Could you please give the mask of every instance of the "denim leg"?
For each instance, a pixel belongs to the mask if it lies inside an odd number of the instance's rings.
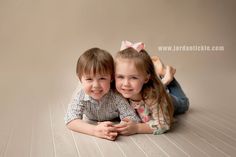
[[[173,82],[172,80],[168,86],[167,84],[167,88],[169,91],[169,93],[173,103],[174,107],[174,113],[175,115],[180,114],[181,114],[187,111],[189,107],[189,99],[187,98],[180,85],[174,77]]]

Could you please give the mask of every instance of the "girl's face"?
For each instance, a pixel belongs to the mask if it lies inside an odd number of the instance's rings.
[[[92,97],[92,98],[96,100],[100,100],[103,96],[109,92],[110,88],[111,80],[111,75],[109,74],[105,75],[101,75],[97,74],[95,76],[93,75],[84,75],[81,77],[81,81],[83,88],[84,92],[88,95]]]
[[[132,99],[133,100],[142,100],[141,93],[140,93],[144,84],[148,82],[149,78],[149,76],[146,76],[142,73],[138,71],[133,60],[129,59],[118,58],[116,61],[115,72],[115,79],[116,87],[117,91],[123,95],[123,97]]]

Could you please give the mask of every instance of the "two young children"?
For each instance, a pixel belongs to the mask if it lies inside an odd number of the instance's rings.
[[[110,140],[114,140],[119,134],[128,135],[139,133],[146,133],[161,134],[169,130],[171,126],[174,113],[176,114],[183,113],[188,110],[189,103],[187,98],[178,83],[174,77],[175,69],[169,66],[165,66],[158,57],[151,58],[148,53],[144,50],[144,43],[137,43],[133,44],[126,41],[122,43],[121,51],[118,52],[114,62],[112,56],[107,52],[98,48],[92,48],[83,53],[78,59],[76,72],[79,79],[82,84],[82,88],[73,99],[66,114],[65,119],[67,126],[71,130]],[[93,125],[83,121],[83,114],[91,120],[95,120],[99,122],[98,125]],[[110,121],[118,117],[122,121],[118,124],[114,124]],[[166,92],[166,87],[169,91],[169,93]]]

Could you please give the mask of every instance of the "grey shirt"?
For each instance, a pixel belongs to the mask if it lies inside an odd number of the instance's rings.
[[[81,119],[83,118],[83,114],[85,114],[87,118],[91,120],[102,121],[111,120],[117,118],[118,116],[121,120],[127,117],[136,122],[140,122],[140,118],[137,115],[133,108],[129,105],[128,101],[124,98],[118,93],[111,90],[98,101],[94,99],[88,95],[82,90],[80,90],[72,99],[71,103],[69,104],[67,112],[64,119],[66,124],[75,119]]]

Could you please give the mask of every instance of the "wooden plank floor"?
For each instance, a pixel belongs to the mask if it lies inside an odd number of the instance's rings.
[[[165,134],[157,136],[146,134],[141,134],[130,136],[119,136],[116,141],[109,141],[70,131],[65,127],[63,119],[67,106],[67,98],[60,97],[65,93],[52,95],[45,91],[41,91],[48,93],[49,97],[41,97],[38,93],[28,94],[33,97],[27,99],[22,95],[10,101],[12,105],[6,106],[1,106],[1,125],[2,123],[0,138],[0,148],[1,152],[0,156],[8,157],[21,156],[39,157],[44,156],[66,157],[71,156],[87,157],[102,156],[115,156],[119,157],[124,156],[130,157],[135,156],[139,157],[144,156],[152,157],[157,156],[176,156],[180,157],[187,156],[212,156],[216,157],[229,156],[235,156],[236,150],[236,131],[235,108],[234,103],[228,103],[222,104],[217,102],[222,98],[215,98],[214,92],[208,94],[209,99],[205,99],[205,104],[193,100],[191,104],[190,109],[187,113],[176,117],[176,122],[172,130]],[[235,77],[235,73],[225,72],[223,76]],[[235,85],[231,83],[231,89],[227,89],[228,95],[233,91]],[[211,77],[214,78],[223,79],[217,74],[212,74]],[[209,81],[205,84],[201,82],[203,86],[211,86]],[[224,91],[226,84],[218,87]],[[209,72],[209,69],[205,69],[205,73]],[[206,91],[208,89],[202,89],[200,92]],[[222,97],[227,97],[223,92]],[[22,92],[26,92],[31,88],[30,88]],[[189,98],[194,97],[192,94]],[[186,82],[188,77],[186,75]],[[217,82],[221,80],[214,80]],[[193,85],[192,88],[197,87]],[[48,89],[44,87],[43,89]]]
[[[197,0],[187,1],[167,1],[121,0],[117,1],[103,0],[96,4],[93,0],[60,1],[44,0],[31,1],[27,0],[18,1],[0,0],[0,157],[144,157],[170,156],[177,157],[194,156],[192,157],[206,156],[213,157],[236,156],[236,116],[235,93],[236,85],[235,40],[235,1],[201,1]],[[109,51],[114,55],[118,51],[121,41],[126,39],[134,42],[139,41],[144,41],[148,51],[151,55],[159,55],[165,62],[177,68],[176,76],[190,100],[190,110],[185,114],[177,116],[173,129],[168,133],[157,136],[149,134],[140,134],[129,136],[119,136],[116,141],[110,141],[70,131],[65,126],[63,118],[69,101],[78,81],[75,74],[75,67],[78,56],[85,50],[92,47],[100,47]],[[225,46],[224,51],[159,52],[158,46],[177,45],[194,45]]]
[[[229,156],[234,156],[236,152],[236,135],[235,116],[233,110],[222,110],[196,104],[191,104],[191,108],[186,114],[177,116],[175,124],[172,130],[165,134],[157,136],[146,134],[139,134],[131,136],[119,136],[116,141],[110,141],[70,131],[64,126],[63,118],[67,106],[64,102],[41,104],[39,100],[39,104],[31,104],[24,106],[24,111],[20,111],[12,108],[7,109],[1,108],[1,122],[2,126],[0,131],[0,156],[7,157],[22,156],[39,157],[44,156],[67,157],[71,156],[88,157],[100,156],[103,157],[115,156],[119,157],[124,156],[130,157],[135,156],[139,157],[144,156],[152,157],[157,156],[177,156],[181,157],[186,156],[212,156],[216,157]],[[21,101],[19,105],[24,104]]]
[[[179,157],[188,156],[212,156],[216,157],[229,156],[235,156],[236,152],[236,127],[234,97],[235,84],[231,82],[226,82],[223,84],[216,84],[226,76],[232,78],[236,78],[236,74],[231,70],[220,73],[215,73],[210,69],[206,68],[200,76],[203,78],[209,73],[208,77],[215,81],[208,81],[204,80],[200,82],[201,78],[197,78],[198,74],[190,76],[182,73],[185,76],[179,77],[184,80],[182,84],[190,98],[190,109],[187,113],[177,116],[175,124],[172,130],[165,134],[157,136],[146,134],[140,134],[129,136],[119,136],[116,141],[110,141],[70,131],[65,126],[63,118],[70,98],[73,92],[70,90],[65,90],[64,85],[60,87],[57,83],[52,86],[51,75],[44,80],[31,77],[22,84],[18,84],[10,88],[15,94],[6,90],[1,91],[2,95],[0,109],[0,157],[40,157],[44,156],[51,157],[73,157],[77,156],[82,157],[108,157],[112,156],[119,157],[125,156],[126,157],[140,157],[146,156],[150,157],[163,156],[175,156]],[[33,86],[35,81],[46,81],[45,85]],[[212,91],[211,86],[215,86],[223,92]],[[191,78],[196,78],[196,80],[188,86],[186,86]],[[8,84],[4,84],[2,89],[7,89]],[[198,88],[199,84],[209,88]],[[210,61],[213,56],[208,56]],[[194,66],[189,69],[194,71]],[[225,103],[221,100],[225,98]],[[216,69],[221,68],[216,66]]]

